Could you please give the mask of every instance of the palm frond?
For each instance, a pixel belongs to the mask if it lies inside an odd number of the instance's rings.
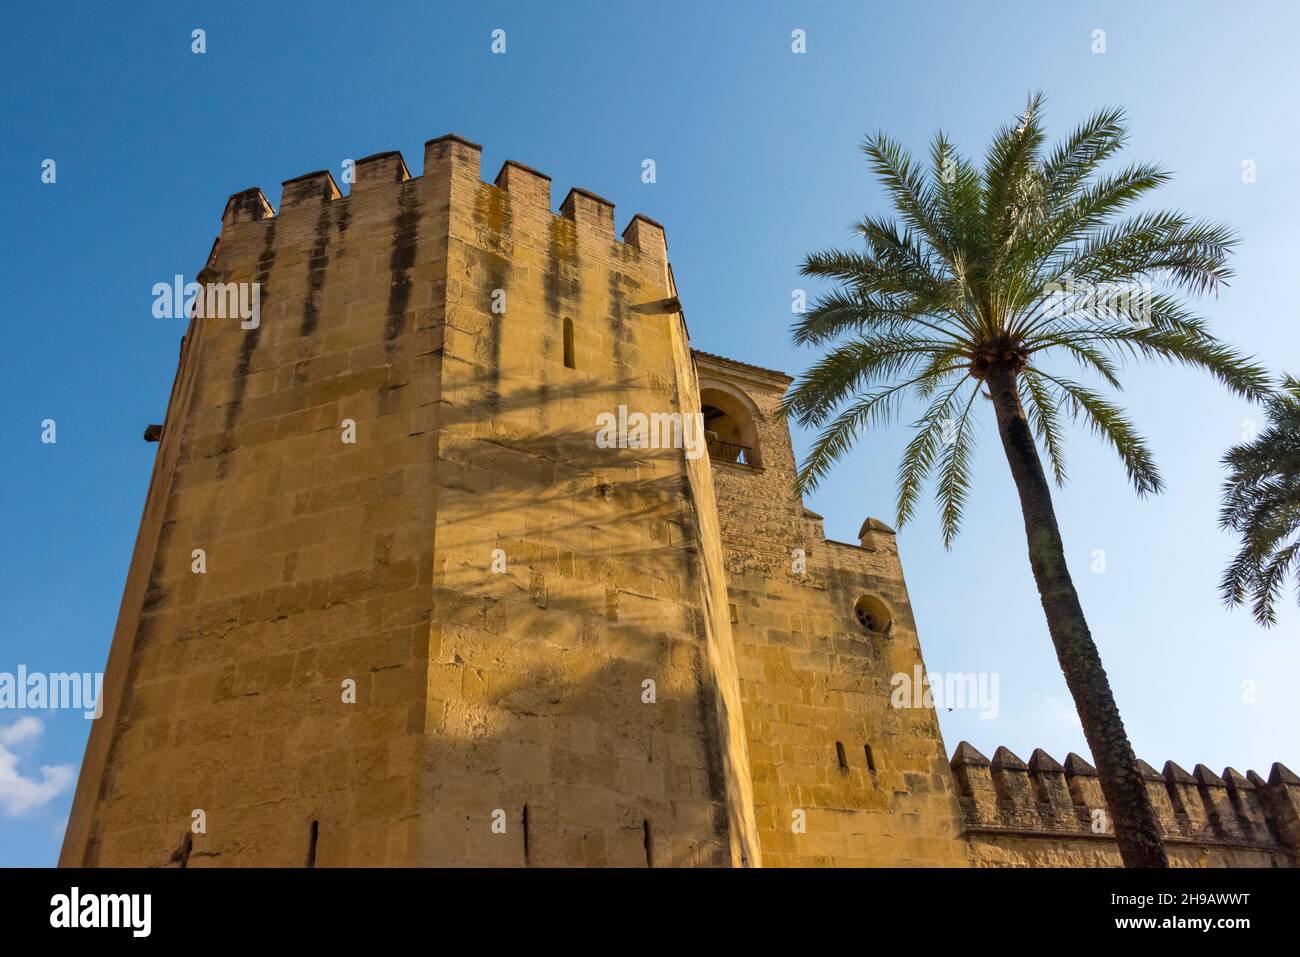
[[[1036,437],[1042,444],[1047,453],[1055,482],[1060,488],[1065,485],[1067,478],[1064,451],[1064,435],[1060,415],[1060,400],[1055,396],[1051,387],[1036,370],[1029,369],[1021,379],[1022,391],[1021,400],[1026,409],[1028,422]]]
[[[1058,145],[1044,161],[1043,169],[1046,186],[1046,203],[1050,209],[1055,209],[1075,193],[1079,187],[1103,162],[1123,148],[1127,138],[1127,131],[1124,125],[1125,114],[1121,108],[1111,107],[1099,111],[1087,119],[1065,140]]]
[[[935,496],[940,509],[940,520],[945,548],[950,548],[959,531],[971,485],[970,465],[974,447],[973,423],[970,415],[973,402],[979,391],[974,389],[957,419],[945,424],[944,446],[940,458]]]
[[[853,445],[861,429],[890,422],[896,415],[907,390],[914,386],[921,377],[914,378],[870,393],[857,399],[845,409],[820,433],[811,450],[798,470],[796,485],[800,493],[814,490],[831,468]]]
[[[1071,380],[1059,378],[1038,370],[1037,376],[1054,384],[1060,390],[1063,408],[1075,421],[1080,421],[1109,443],[1121,458],[1131,482],[1139,496],[1160,492],[1164,487],[1157,468],[1144,441],[1118,407],[1095,392]]]
[[[934,467],[936,456],[946,438],[956,410],[962,403],[960,392],[964,386],[969,387],[973,394],[978,392],[979,382],[963,375],[948,389],[932,401],[927,410],[914,425],[915,433],[905,449],[899,465],[897,484],[896,525],[901,528],[911,520],[921,492]]]
[[[1287,579],[1293,575],[1300,600],[1300,381],[1285,375],[1276,391],[1265,403],[1269,424],[1251,440],[1230,448],[1222,460],[1230,471],[1224,484],[1220,515],[1220,526],[1240,535],[1241,547],[1226,569],[1219,586],[1224,602],[1231,607],[1249,602],[1255,620],[1265,628],[1277,624],[1276,606]]]
[[[930,245],[940,249],[944,247],[944,238],[938,219],[937,199],[932,185],[927,180],[923,170],[902,147],[898,142],[881,132],[867,138],[861,146],[872,168],[888,192],[895,208],[905,226],[921,234]]]
[[[865,215],[855,226],[862,250],[824,249],[807,257],[802,272],[833,285],[792,328],[793,341],[826,350],[789,391],[781,410],[802,424],[822,429],[797,474],[800,489],[811,490],[849,448],[859,431],[894,419],[908,401],[926,403],[898,465],[898,526],[913,518],[924,485],[933,479],[946,543],[958,532],[969,486],[973,428],[981,408],[973,400],[990,368],[1010,370],[1020,408],[1058,486],[1066,482],[1065,422],[1079,420],[1115,449],[1139,495],[1160,491],[1161,480],[1149,450],[1117,403],[1055,371],[1054,358],[1067,358],[1087,375],[1120,393],[1129,363],[1154,360],[1202,368],[1237,395],[1266,402],[1272,393],[1269,376],[1255,361],[1219,341],[1179,297],[1218,293],[1228,281],[1237,237],[1228,227],[1173,211],[1130,212],[1132,207],[1171,178],[1161,166],[1143,162],[1107,170],[1127,141],[1124,112],[1112,106],[1095,112],[1055,146],[1045,147],[1041,95],[1032,94],[1019,118],[996,133],[980,165],[962,156],[944,133],[935,135],[923,164],[883,132],[868,137],[862,148],[888,195],[893,215]],[[1266,494],[1272,466],[1258,451],[1234,450],[1226,460],[1239,474],[1230,497],[1233,521],[1249,519],[1246,500]]]
[[[788,392],[783,402],[784,413],[804,425],[821,425],[830,415],[832,410],[852,395],[856,390],[874,385],[881,379],[912,370],[922,359],[950,353],[951,343],[894,333],[886,335],[867,334],[840,345],[830,351],[807,372],[795,388]]]

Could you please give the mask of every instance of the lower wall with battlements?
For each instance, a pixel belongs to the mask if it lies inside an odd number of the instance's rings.
[[[789,376],[691,349],[661,226],[638,214],[616,239],[613,204],[574,188],[554,213],[549,176],[508,161],[491,184],[480,179],[480,147],[454,135],[429,141],[418,178],[394,151],[360,159],[347,197],[324,171],[287,180],[277,212],[258,188],[232,195],[201,281],[259,289],[258,323],[191,319],[105,675],[105,714],[92,728],[60,862],[72,866],[817,866],[1118,865],[1095,770],[1072,754],[1063,767],[1038,750],[1027,765],[1004,748],[991,761],[964,743],[948,762],[933,706],[891,707],[893,678],[925,670],[893,530],[869,518],[854,545],[830,540],[795,488],[795,460],[781,406]],[[1269,776],[1143,768],[1176,864],[1291,866],[1300,843],[1300,780],[1279,764]],[[601,422],[616,414],[676,418],[682,442],[607,442]],[[686,444],[686,422],[702,424],[704,441]]]
[[[1122,865],[1096,770],[1074,753],[1061,765],[1039,748],[1026,764],[1006,748],[998,748],[991,761],[963,741],[952,755],[951,766],[972,863],[981,866],[1050,866],[1101,867]],[[1199,764],[1191,775],[1171,761],[1159,772],[1139,761],[1173,867],[1296,867],[1300,818],[1300,780],[1281,764],[1274,764],[1267,782],[1253,771],[1244,776],[1229,767],[1220,776]]]

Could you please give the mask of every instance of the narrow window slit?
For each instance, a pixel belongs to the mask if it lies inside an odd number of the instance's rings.
[[[523,853],[525,866],[529,863],[529,821],[528,804],[523,805],[522,818]]]
[[[651,848],[651,826],[647,818],[643,822],[643,840],[645,855],[646,867],[653,867]]]
[[[572,320],[566,316],[563,321],[563,345],[564,363],[565,367],[572,369],[576,369],[574,341],[574,329]]]
[[[844,746],[842,742],[837,741],[835,744],[838,764],[841,769],[847,769],[849,765],[848,766],[847,758]]]
[[[319,831],[319,820],[312,819],[310,826],[309,846],[306,867],[313,869],[316,865],[317,850]]]
[[[870,744],[864,744],[864,750],[869,771],[874,775],[877,771],[872,748]]]

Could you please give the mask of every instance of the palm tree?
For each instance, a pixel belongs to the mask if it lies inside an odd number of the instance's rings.
[[[1276,624],[1275,603],[1290,573],[1294,573],[1298,597],[1300,593],[1300,380],[1284,376],[1278,394],[1266,401],[1266,410],[1271,425],[1251,441],[1233,447],[1222,458],[1231,471],[1224,485],[1220,526],[1240,533],[1243,546],[1225,572],[1220,586],[1225,601],[1231,607],[1250,601],[1256,622],[1266,627]]]
[[[1217,291],[1231,274],[1226,259],[1236,239],[1228,228],[1173,212],[1120,213],[1170,177],[1155,165],[1136,164],[1102,176],[1100,169],[1127,141],[1123,110],[1103,109],[1045,153],[1040,94],[1033,94],[1017,123],[996,133],[981,169],[958,154],[941,132],[932,143],[928,172],[884,133],[869,137],[862,147],[892,202],[897,219],[868,216],[856,226],[866,251],[822,251],[807,257],[802,273],[838,284],[794,324],[794,343],[831,347],[790,390],[783,410],[800,424],[821,429],[797,476],[801,491],[813,489],[865,428],[893,419],[909,396],[924,402],[898,472],[898,526],[912,518],[924,482],[933,474],[946,547],[958,532],[969,490],[977,395],[992,401],[1001,442],[1020,498],[1030,563],[1058,658],[1096,764],[1122,858],[1126,866],[1168,866],[1156,818],[1070,575],[1038,443],[1059,486],[1067,478],[1062,446],[1066,421],[1081,421],[1114,448],[1139,496],[1160,491],[1161,479],[1148,448],[1118,405],[1047,363],[1067,359],[1119,391],[1121,366],[1126,359],[1158,359],[1200,367],[1242,396],[1258,399],[1268,391],[1267,374],[1218,341],[1178,296]]]

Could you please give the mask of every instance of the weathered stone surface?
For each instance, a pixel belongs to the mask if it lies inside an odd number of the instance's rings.
[[[690,349],[660,224],[638,214],[616,240],[613,204],[577,187],[552,212],[550,177],[510,160],[490,185],[480,180],[479,146],[452,134],[428,141],[420,177],[393,151],[359,160],[348,196],[325,171],[286,180],[278,214],[258,188],[231,196],[202,281],[260,284],[260,324],[194,318],[186,335],[106,671],[105,712],[92,731],[60,861],[65,865],[214,866],[398,865],[803,866],[1117,863],[1112,839],[1090,828],[1102,804],[1095,771],[1073,754],[1063,768],[1039,750],[1027,766],[1003,747],[991,762],[965,742],[948,762],[933,706],[892,697],[894,677],[923,674],[924,664],[892,528],[868,518],[856,545],[830,541],[794,489],[795,461],[780,407],[788,375]],[[1182,863],[1285,863],[1297,804],[1295,776],[1275,765],[1272,784],[1226,772],[1227,781],[1171,779],[1148,775]],[[668,442],[601,444],[600,416],[667,413]],[[683,449],[682,416],[701,416],[709,448]],[[1211,789],[1209,814],[1195,815],[1197,789]]]

